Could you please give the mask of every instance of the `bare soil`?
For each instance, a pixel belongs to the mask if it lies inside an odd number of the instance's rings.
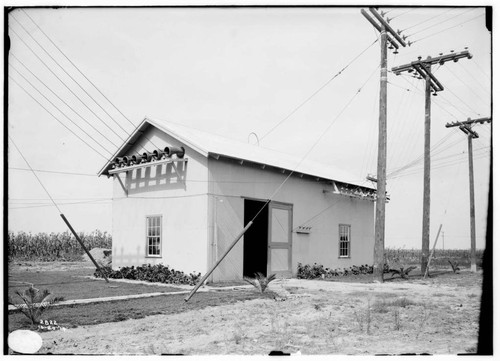
[[[407,280],[394,278],[382,283],[366,283],[367,279],[350,282],[331,282],[319,280],[275,280],[270,285],[270,290],[280,295],[274,299],[258,299],[183,311],[175,313],[79,327],[65,330],[42,333],[43,343],[40,353],[67,354],[173,354],[205,355],[224,354],[266,355],[275,350],[291,353],[312,354],[352,354],[356,355],[395,354],[447,354],[474,353],[477,347],[478,325],[480,309],[482,274],[463,271],[459,274],[444,272],[434,272],[433,278],[424,280],[415,276]],[[170,296],[162,296],[168,304]],[[202,295],[194,295],[194,300]]]

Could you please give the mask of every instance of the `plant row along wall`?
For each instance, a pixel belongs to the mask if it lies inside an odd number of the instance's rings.
[[[67,261],[74,261],[81,260],[84,250],[72,234],[68,231],[61,233],[37,233],[35,234],[23,232],[16,233],[12,232],[8,232],[8,255],[9,261],[21,260],[28,261],[52,261],[56,260]],[[95,248],[111,248],[112,242],[111,234],[97,230],[90,233],[79,233],[79,236],[88,250]]]
[[[436,247],[433,257],[431,265],[447,268],[449,267],[449,261],[456,262],[463,267],[470,267],[471,260],[470,259],[470,249],[457,249],[443,250]],[[386,263],[392,266],[401,266],[420,265],[421,261],[421,250],[417,249],[402,249],[386,248],[385,253]],[[477,267],[482,267],[483,250],[476,250]]]

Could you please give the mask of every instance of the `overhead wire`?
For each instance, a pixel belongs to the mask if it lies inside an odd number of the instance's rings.
[[[43,30],[24,9],[21,9],[26,16],[31,20],[40,31],[52,44],[73,66],[99,93],[111,104],[114,109],[118,112],[135,128],[136,126],[130,119],[121,112],[119,108],[117,108],[113,102],[103,93],[101,91],[80,69],[55,43]]]
[[[65,117],[73,124],[84,133],[98,145],[106,152],[111,155],[111,152],[105,147],[100,143],[91,135],[84,129],[82,128],[75,122],[63,111],[49,99],[36,87],[27,79],[20,73],[18,72],[19,75],[26,81],[46,100]],[[13,79],[14,78],[10,75],[9,74],[9,78]],[[14,67],[13,69],[17,72],[17,71]],[[20,84],[16,82],[18,85]]]
[[[480,82],[477,78],[477,77],[472,74],[462,63],[463,62],[458,62],[458,64],[462,69],[464,72],[468,74],[469,78],[473,81],[478,85],[478,89],[482,90],[486,96],[487,95],[489,97],[491,96],[491,92],[489,86],[488,89],[484,86],[483,82]],[[490,85],[490,83],[487,84]]]
[[[479,99],[479,100],[484,101],[484,97],[479,96],[473,89],[471,89],[470,85],[465,82],[461,77],[457,76],[453,70],[452,71],[451,67],[447,67],[447,70],[458,80],[473,94]],[[470,109],[474,109],[471,107],[466,103],[465,103]]]
[[[70,74],[66,70],[45,48],[37,39],[32,36],[30,32],[26,29],[22,23],[17,20],[15,16],[11,14],[13,20],[21,26],[21,27],[36,44],[52,59],[54,63],[58,65],[61,70],[90,98],[100,109],[106,113],[111,120],[123,131],[127,134],[129,133],[108,113],[94,98],[86,89],[82,87],[80,83]],[[110,131],[113,129],[109,127]],[[115,134],[120,137],[116,132]]]
[[[9,28],[21,41],[38,59],[54,76],[58,79],[60,83],[74,95],[94,116],[98,119],[109,129],[122,141],[125,140],[115,131],[98,115],[70,88],[46,63],[32,48],[29,44],[28,45],[17,32],[9,26]]]
[[[342,109],[337,115],[323,131],[322,133],[302,157],[295,167],[275,190],[256,214],[249,223],[254,221],[273,199],[276,195],[295,172],[296,170],[319,143],[328,132],[337,120],[344,112],[361,91],[378,69],[381,65],[378,65],[367,79],[350,99]]]
[[[423,29],[417,31],[413,33],[408,35],[408,37],[413,36],[417,34],[425,31],[431,28],[441,25],[454,19],[457,17],[462,15],[466,13],[475,10],[473,9],[468,9],[470,8],[466,9],[466,10],[447,19],[431,25]]]
[[[9,78],[17,85],[28,95],[37,103],[50,115],[63,126],[74,135],[81,141],[95,152],[101,157],[107,160],[108,158],[106,157],[99,151],[89,144],[70,128],[66,125],[57,117],[51,112],[42,104],[31,94],[20,84],[13,78],[9,75]]]
[[[81,119],[87,124],[103,138],[108,141],[114,146],[117,147],[117,144],[116,144],[102,133],[99,129],[96,128],[79,113],[58,95],[48,86],[39,78],[21,61],[12,53],[10,54],[20,63],[47,89],[63,103],[70,109]],[[37,89],[12,63],[8,64],[26,81],[34,88]],[[102,146],[99,142],[98,144]],[[47,99],[49,98],[44,97]]]
[[[444,12],[431,17],[424,20],[411,26],[405,28],[400,31],[405,31],[423,24],[433,19],[443,15],[455,9],[453,8],[451,8]]]
[[[55,207],[56,207],[60,214],[62,214],[62,212],[59,207],[54,200],[37,175],[21,151],[13,140],[9,134],[8,137],[18,152],[31,170],[33,174],[52,202]]]
[[[45,173],[62,174],[66,175],[85,176],[90,176],[94,177],[96,176],[95,174],[87,173],[67,172],[60,171],[46,170],[34,169],[35,171]],[[19,170],[25,171],[29,171],[31,170],[27,168],[13,167],[8,167],[8,169]]]
[[[132,125],[135,127],[137,126],[132,122],[100,91],[97,87],[64,53],[41,28],[24,10],[23,11],[27,16],[37,27],[44,35],[56,48],[77,70],[108,102]],[[81,100],[73,91],[66,86],[66,85],[47,65],[34,51],[11,27],[9,27],[13,32],[23,43],[52,73],[71,93],[78,98],[86,108],[90,111],[102,122],[109,128],[109,126],[94,112],[90,109],[86,103]],[[145,137],[155,148],[159,148],[149,137],[145,136]],[[115,135],[119,137],[121,141],[125,141],[114,130],[110,128]],[[145,151],[148,151],[142,146],[140,147]],[[120,126],[121,129],[127,132],[124,128]],[[63,67],[59,64],[58,64],[61,68]],[[28,35],[32,35],[28,33]]]
[[[111,200],[98,200],[96,201],[88,201],[72,202],[68,202],[60,203],[60,205],[65,205],[63,206],[70,205],[75,205],[96,204],[103,204],[103,202],[111,202]],[[50,207],[53,205],[51,204],[39,204],[37,205],[20,205],[16,207],[9,206],[9,210],[23,209],[42,208],[46,207]]]
[[[307,103],[316,95],[335,79],[362,55],[376,43],[379,39],[378,38],[374,41],[367,47],[357,55],[345,66],[338,72],[334,75],[326,82],[315,91],[305,100],[296,107],[286,116],[276,124],[268,131],[261,137],[261,140],[266,137],[284,122],[288,119],[294,114],[303,106]]]
[[[413,41],[413,43],[419,42],[419,41],[427,39],[434,36],[441,35],[443,32],[459,26],[461,26],[476,19],[480,17],[483,17],[483,14],[480,14],[468,20],[456,25],[443,29],[442,29],[438,32],[432,34],[418,39]]]

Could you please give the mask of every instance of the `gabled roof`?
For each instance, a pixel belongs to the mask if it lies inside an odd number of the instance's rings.
[[[333,165],[327,165],[305,159],[259,146],[241,142],[179,124],[147,117],[142,122],[101,170],[97,175],[101,175],[108,171],[112,161],[118,156],[125,155],[127,151],[144,132],[147,127],[151,125],[171,136],[177,139],[182,143],[198,152],[206,157],[213,156],[217,158],[220,156],[246,161],[290,171],[297,173],[334,181],[361,186],[369,189],[373,189],[373,187],[362,184],[357,177]]]

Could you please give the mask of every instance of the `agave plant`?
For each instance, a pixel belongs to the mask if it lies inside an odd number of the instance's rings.
[[[16,304],[13,299],[9,297],[8,303],[14,306],[28,318],[34,324],[38,323],[41,316],[50,306],[64,300],[64,297],[55,297],[46,289],[42,291],[31,286],[28,289],[22,292],[16,290],[15,294],[21,298],[24,303],[20,304]]]
[[[407,268],[402,267],[398,270],[399,269],[390,269],[389,272],[392,273],[391,277],[393,277],[397,274],[401,276],[401,278],[408,278],[409,273],[414,269],[418,268],[415,266],[411,266]]]
[[[264,293],[270,282],[274,281],[276,277],[275,273],[267,277],[262,274],[262,273],[258,272],[256,273],[255,274],[255,278],[252,278],[244,277],[244,280],[255,287],[255,288],[259,290],[260,293]]]
[[[448,261],[450,264],[454,273],[457,273],[460,269],[458,265],[458,262],[457,261],[453,261],[449,260]]]

